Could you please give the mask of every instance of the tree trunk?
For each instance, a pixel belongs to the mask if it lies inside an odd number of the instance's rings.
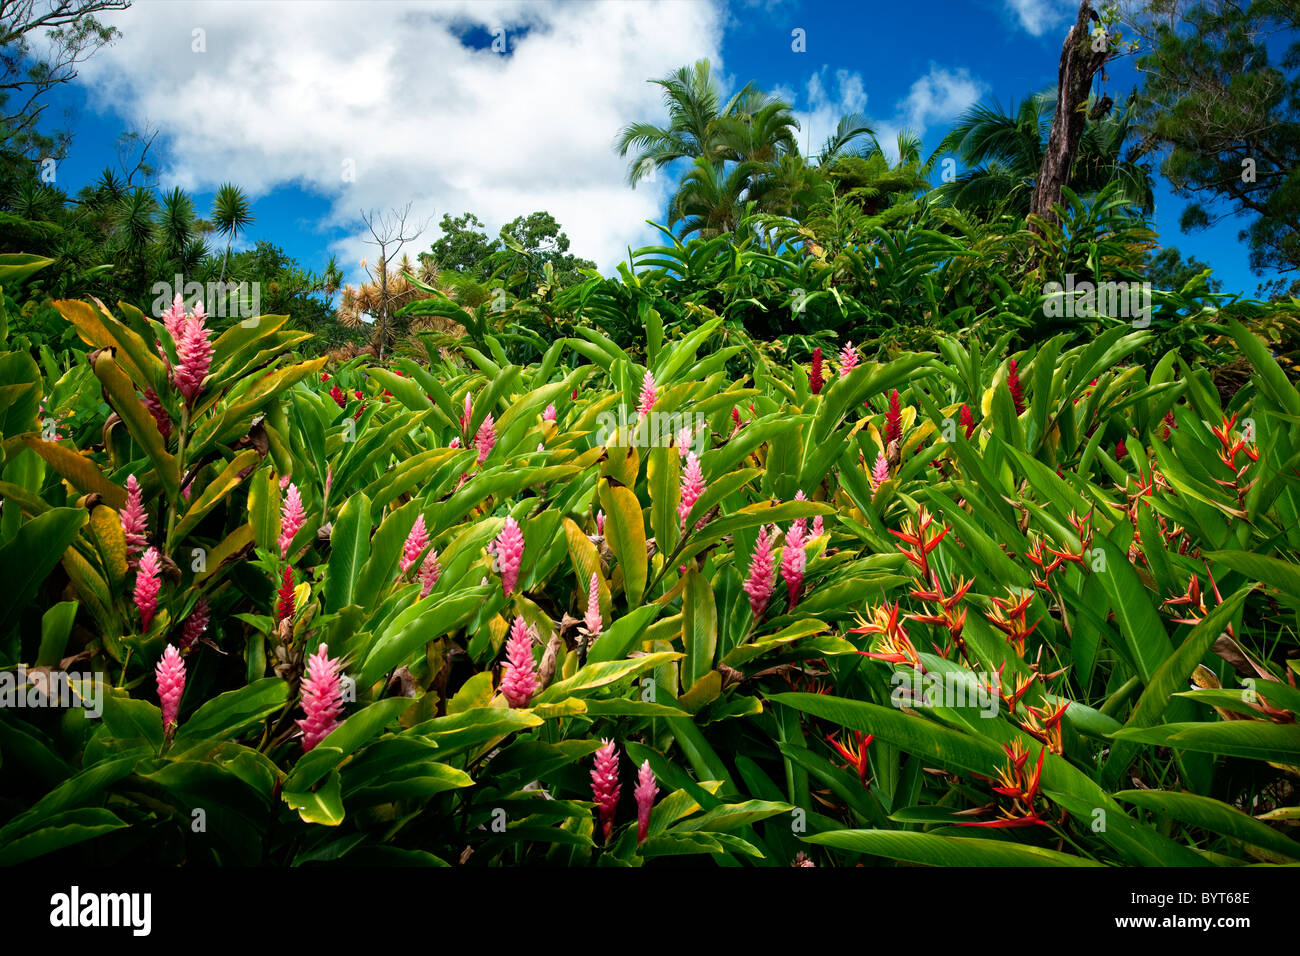
[[[379,344],[378,359],[382,363],[385,357],[388,331],[387,265],[385,249],[381,246],[380,273],[380,282],[381,288],[380,293]]]
[[[1075,25],[1071,29],[1065,41],[1059,63],[1057,100],[1047,148],[1035,184],[1030,211],[1052,223],[1058,222],[1052,206],[1061,200],[1063,186],[1067,184],[1086,118],[1080,108],[1089,96],[1093,77],[1106,61],[1109,55],[1107,49],[1095,50],[1089,23],[1100,21],[1089,0],[1082,0]],[[1031,230],[1040,234],[1040,230],[1031,224]]]

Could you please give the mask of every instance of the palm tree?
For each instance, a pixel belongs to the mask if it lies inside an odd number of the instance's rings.
[[[720,90],[707,59],[700,59],[691,67],[683,67],[663,78],[649,81],[664,88],[663,99],[669,115],[668,126],[658,126],[651,123],[636,123],[626,126],[619,134],[616,144],[620,156],[626,156],[634,148],[637,152],[629,166],[628,183],[633,186],[653,169],[662,168],[679,159],[703,158],[712,162],[723,162],[729,150],[723,136],[722,120],[735,114],[739,102],[754,91],[748,85],[722,105]]]
[[[195,239],[195,212],[192,200],[178,187],[162,197],[159,219],[160,245],[163,259],[168,262],[187,263],[193,251],[191,247]]]
[[[212,216],[213,223],[217,231],[227,237],[226,247],[223,256],[220,280],[223,281],[230,250],[233,239],[254,220],[247,198],[241,189],[230,183],[221,185],[214,198]]]
[[[699,157],[685,176],[669,207],[669,226],[684,222],[683,237],[697,232],[702,238],[712,238],[728,232],[734,232],[745,212],[746,198],[750,183],[762,168],[760,164],[751,162],[736,163],[728,169],[721,164],[708,162],[704,157]]]

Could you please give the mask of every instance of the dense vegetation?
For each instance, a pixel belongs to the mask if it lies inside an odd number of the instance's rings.
[[[338,267],[311,276],[270,243],[233,251],[253,212],[237,187],[223,189],[206,224],[185,195],[103,181],[72,199],[14,175],[0,273],[0,666],[0,863],[635,865],[670,857],[723,864],[1231,865],[1300,862],[1296,782],[1300,767],[1300,391],[1294,382],[1300,302],[1247,300],[1220,292],[1208,267],[1159,248],[1148,217],[1151,171],[1122,147],[1143,104],[1088,114],[1074,175],[1051,210],[1032,212],[1032,181],[1049,154],[1041,97],[1011,115],[973,110],[945,141],[973,172],[932,190],[918,144],[905,138],[891,163],[862,118],[848,117],[817,158],[800,157],[789,107],[748,87],[724,104],[703,64],[664,78],[669,125],[632,124],[620,138],[631,178],[687,160],[661,245],[637,250],[608,277],[577,257],[548,213],[518,218],[491,241],[474,215],[451,218],[418,266],[391,255],[331,307]],[[155,302],[154,282],[256,280],[261,314],[210,315],[189,296]],[[1150,294],[1144,309],[1088,291],[1107,282]]]

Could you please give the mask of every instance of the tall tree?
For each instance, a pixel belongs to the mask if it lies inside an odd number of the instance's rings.
[[[1300,6],[1293,0],[1203,0],[1193,3],[1169,0],[1136,11],[1129,20],[1145,42],[1136,64],[1144,79],[1140,100],[1142,130],[1163,154],[1162,170],[1179,196],[1193,200],[1181,216],[1184,231],[1205,228],[1229,217],[1244,217],[1250,222],[1240,237],[1250,245],[1250,265],[1258,274],[1273,268],[1286,275],[1300,270]]]
[[[46,156],[61,160],[72,136],[65,130],[50,136],[38,128],[51,90],[76,78],[76,66],[120,34],[114,27],[102,25],[95,15],[126,9],[130,0],[0,0],[0,145],[8,166],[18,159],[35,160]]]
[[[361,217],[372,237],[366,242],[379,247],[379,258],[374,274],[379,284],[378,314],[375,318],[378,324],[378,356],[381,361],[385,358],[391,330],[390,320],[393,300],[389,294],[391,262],[399,257],[404,246],[418,238],[427,226],[427,220],[417,226],[408,223],[412,204],[408,203],[402,210],[393,209],[383,212],[376,210],[361,213]]]

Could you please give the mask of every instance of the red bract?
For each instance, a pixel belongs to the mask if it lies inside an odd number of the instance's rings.
[[[291,567],[284,567],[281,585],[277,593],[277,613],[279,621],[284,621],[292,618],[295,610],[296,600],[294,585],[293,571]]]
[[[889,398],[889,407],[886,417],[886,431],[885,440],[887,445],[896,441],[900,441],[902,437],[901,409],[898,390],[893,389]]]
[[[1017,415],[1022,414],[1025,408],[1016,359],[1010,359],[1007,381],[1008,389],[1012,398]]]
[[[818,346],[814,350],[812,355],[811,370],[809,381],[811,393],[815,395],[819,394],[824,385],[822,349]]]

